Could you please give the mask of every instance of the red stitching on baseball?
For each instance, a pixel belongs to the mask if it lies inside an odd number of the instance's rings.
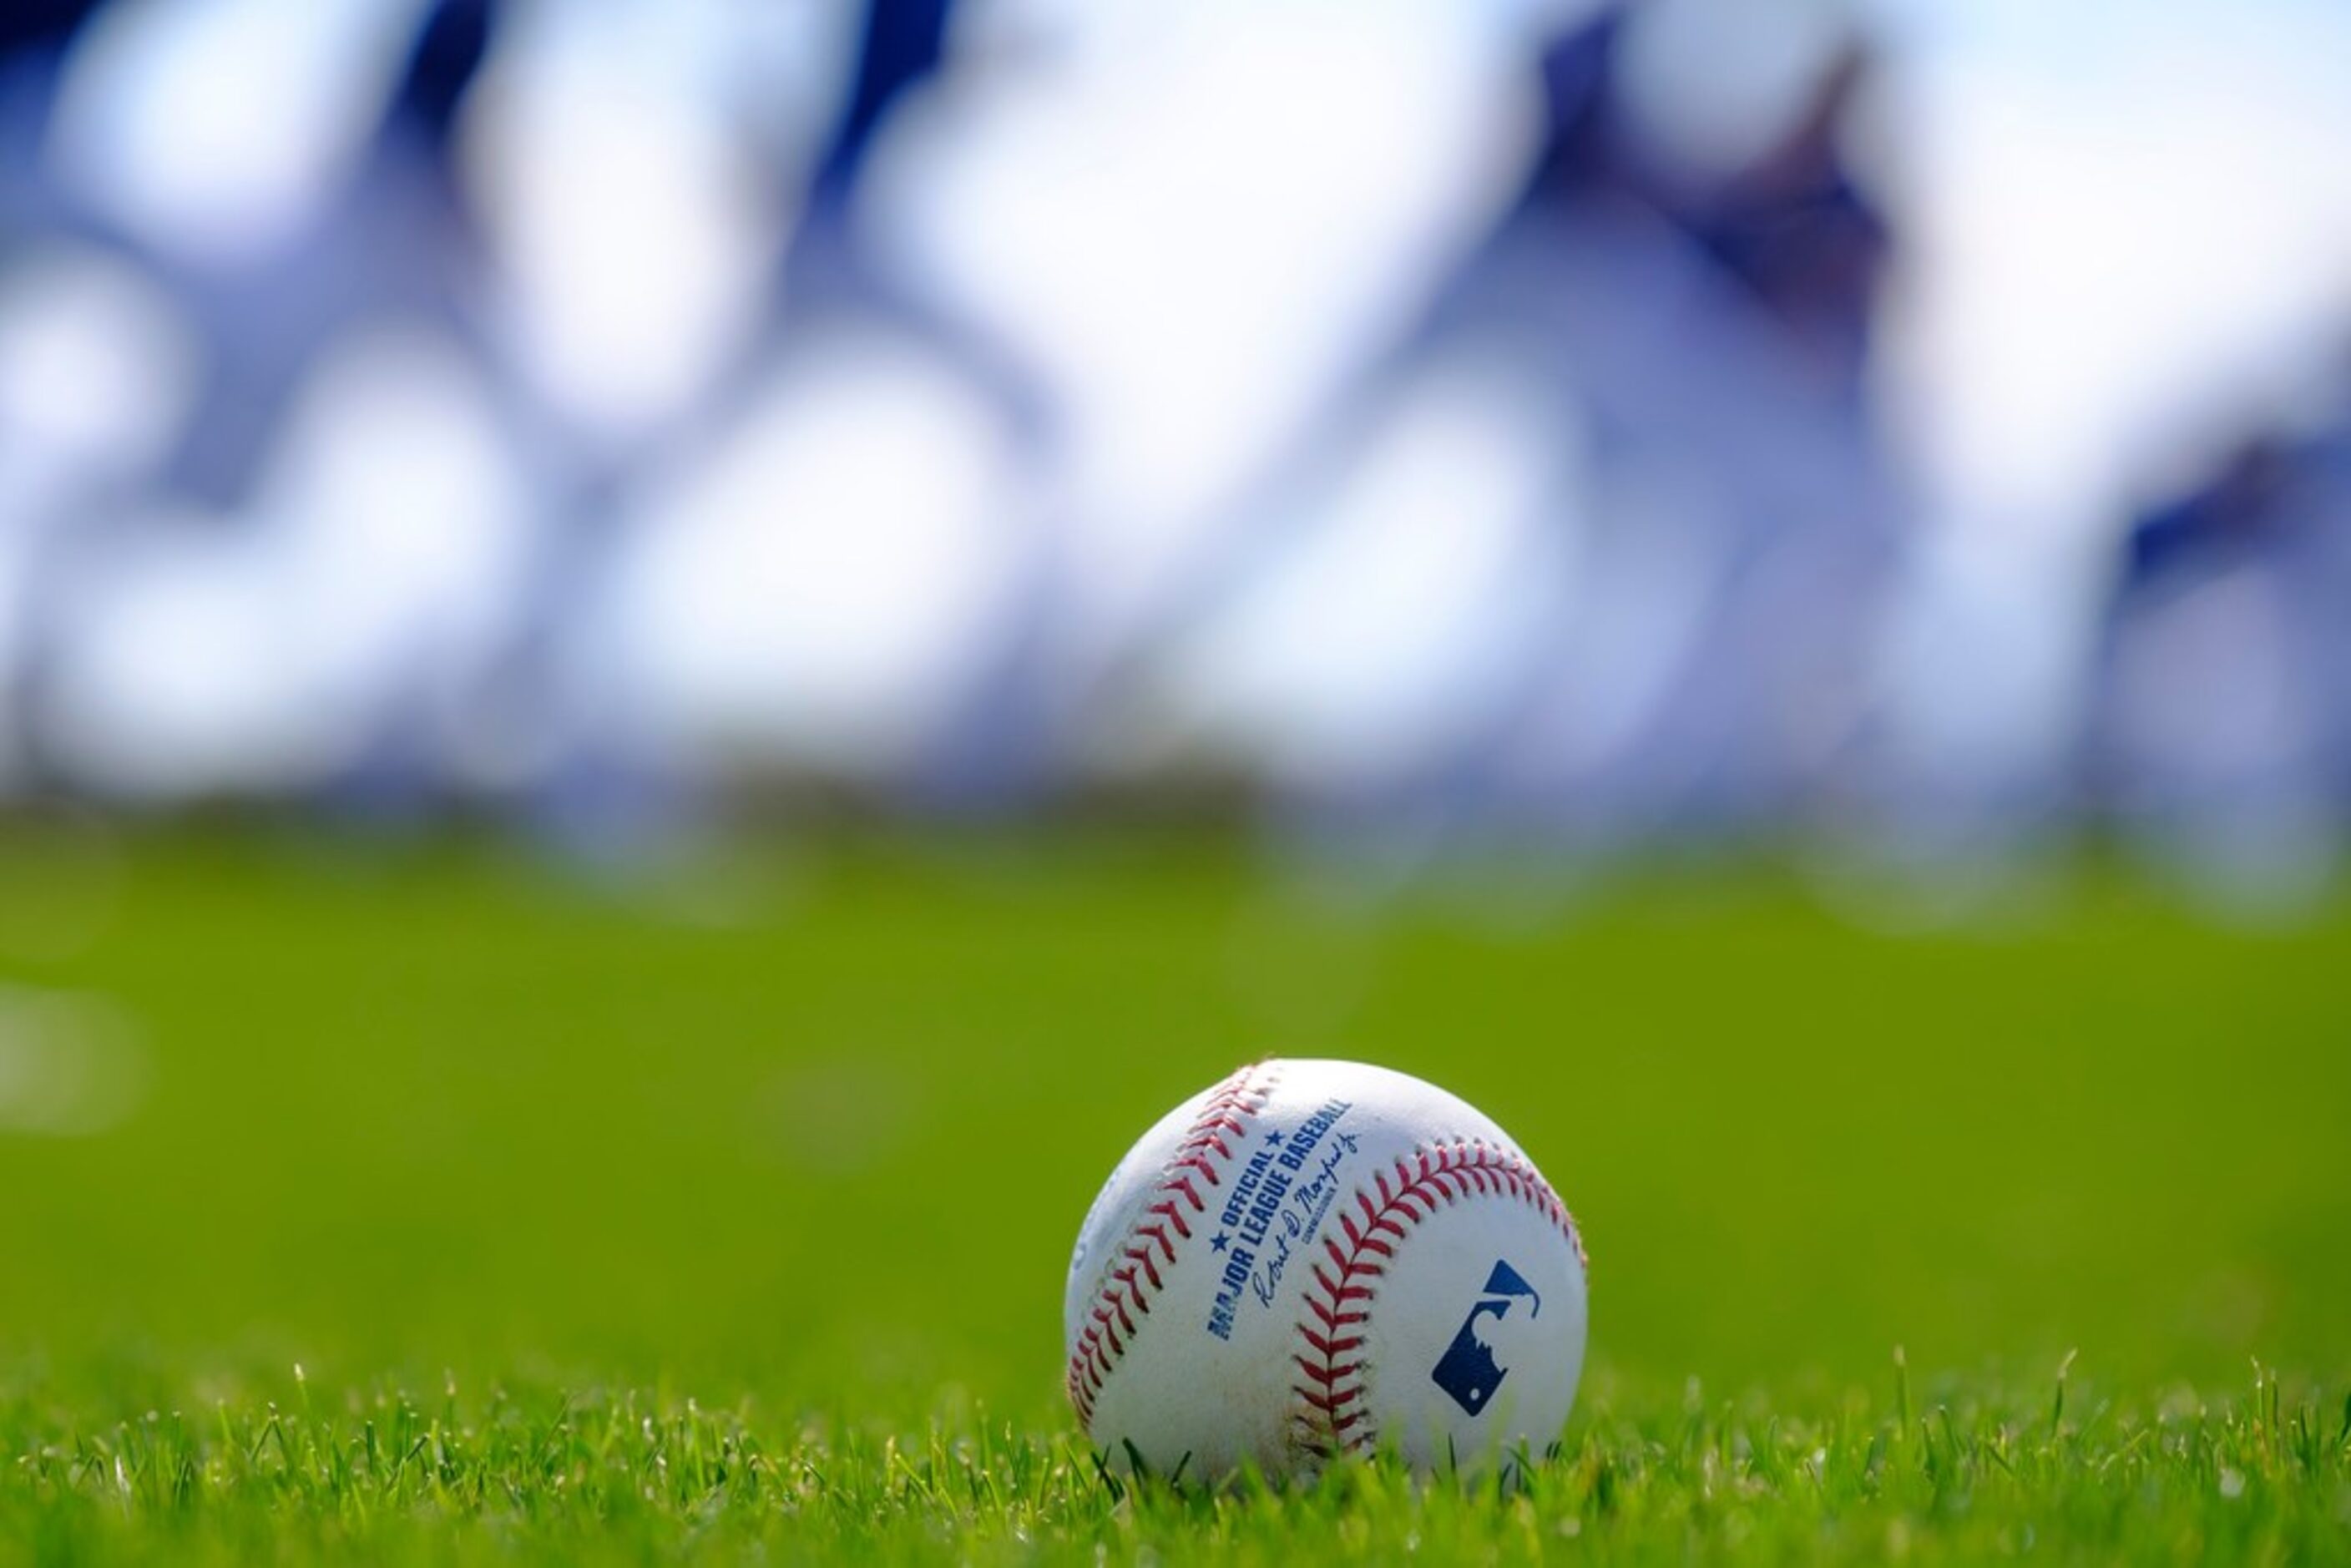
[[[1147,1248],[1129,1247],[1123,1254],[1144,1271],[1155,1291],[1165,1287],[1155,1261]],[[1133,1283],[1134,1268],[1122,1271],[1114,1271],[1114,1276]]]
[[[1325,1327],[1333,1329],[1364,1322],[1368,1314],[1361,1312],[1340,1312],[1324,1305],[1310,1294],[1306,1299],[1306,1306],[1322,1321]]]
[[[1386,1171],[1374,1171],[1371,1183],[1337,1209],[1346,1244],[1326,1235],[1323,1239],[1331,1265],[1313,1263],[1304,1302],[1312,1319],[1301,1318],[1295,1328],[1309,1351],[1292,1357],[1307,1381],[1291,1385],[1300,1407],[1292,1416],[1303,1445],[1326,1457],[1372,1447],[1376,1436],[1367,1410],[1345,1408],[1366,1396],[1364,1358],[1341,1360],[1364,1346],[1367,1336],[1355,1327],[1368,1322],[1376,1288],[1407,1228],[1466,1196],[1506,1196],[1533,1207],[1567,1238],[1583,1267],[1587,1260],[1573,1217],[1533,1167],[1516,1153],[1474,1141],[1434,1145],[1417,1151],[1417,1167],[1402,1156],[1395,1163],[1393,1185]],[[1347,1210],[1359,1210],[1361,1224]]]
[[[1228,1164],[1234,1158],[1225,1134],[1245,1140],[1251,1119],[1261,1113],[1279,1077],[1278,1068],[1260,1062],[1236,1071],[1212,1092],[1160,1176],[1157,1198],[1143,1213],[1165,1223],[1136,1223],[1113,1246],[1089,1313],[1090,1324],[1081,1331],[1067,1368],[1066,1387],[1081,1423],[1090,1427],[1095,1402],[1109,1375],[1126,1349],[1120,1332],[1132,1339],[1136,1328],[1129,1311],[1148,1315],[1150,1295],[1165,1288],[1157,1263],[1174,1264],[1178,1254],[1167,1230],[1188,1241],[1193,1234],[1184,1211],[1205,1212],[1207,1207],[1196,1186],[1196,1178],[1220,1186],[1222,1176],[1209,1156]]]

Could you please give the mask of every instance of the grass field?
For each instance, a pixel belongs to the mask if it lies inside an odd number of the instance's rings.
[[[2351,1562],[2351,909],[2288,931],[2220,931],[2114,877],[1997,929],[1889,936],[1843,921],[1774,874],[1649,876],[1541,916],[1452,889],[1370,909],[1282,892],[1221,843],[1120,838],[744,852],[699,878],[626,899],[478,849],[366,850],[239,837],[159,839],[68,865],[21,841],[0,862],[0,1562],[654,1561],[705,1556],[1399,1558]],[[1509,1125],[1576,1209],[1593,1252],[1592,1367],[1560,1458],[1511,1495],[1356,1466],[1291,1493],[1128,1491],[1099,1474],[1061,1401],[1060,1290],[1068,1247],[1097,1182],[1154,1115],[1242,1059],[1263,1053],[1359,1055],[1440,1080]]]

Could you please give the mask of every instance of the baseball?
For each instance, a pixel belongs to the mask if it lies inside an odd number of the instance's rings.
[[[1171,1111],[1119,1162],[1083,1222],[1064,1292],[1068,1394],[1092,1443],[1114,1461],[1186,1479],[1222,1477],[1251,1461],[1271,1476],[1310,1471],[1334,1455],[1392,1448],[1420,1470],[1477,1469],[1521,1450],[1539,1455],[1561,1435],[1577,1388],[1586,1334],[1585,1260],[1573,1219],[1530,1160],[1495,1123],[1454,1095],[1400,1072],[1348,1061],[1270,1060],[1245,1068]]]

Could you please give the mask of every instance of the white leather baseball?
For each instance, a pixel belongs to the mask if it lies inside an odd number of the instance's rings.
[[[1419,1469],[1479,1469],[1504,1453],[1541,1453],[1561,1435],[1579,1382],[1586,1330],[1585,1260],[1573,1220],[1532,1165],[1497,1124],[1455,1096],[1400,1072],[1346,1061],[1271,1060],[1242,1070],[1170,1112],[1121,1161],[1084,1219],[1064,1294],[1068,1393],[1093,1444],[1114,1462],[1140,1461],[1159,1476],[1219,1477],[1252,1461],[1271,1475],[1310,1469],[1332,1455],[1392,1447]]]

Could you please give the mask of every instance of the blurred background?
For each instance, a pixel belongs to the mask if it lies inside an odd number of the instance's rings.
[[[636,854],[752,800],[815,800],[918,815],[1038,815],[1091,800],[1205,801],[1405,861],[1481,845],[1573,857],[1773,835],[1964,875],[2085,828],[2111,829],[2216,898],[2267,905],[2310,895],[2339,859],[2351,764],[2351,23],[2325,3],[2065,6],[1665,0],[1623,11],[1568,2],[1083,7],[1044,1],[44,0],[10,8],[0,149],[0,790],[154,809],[251,800],[388,822],[479,810],[588,856]]]
[[[1323,0],[1173,5],[980,0],[16,0],[0,20],[0,1342],[28,1356],[511,1367],[925,1390],[1050,1405],[1058,1261],[1098,1176],[1165,1103],[1267,1050],[1372,1056],[1444,1079],[1521,1134],[1591,1229],[1604,1375],[1873,1368],[1906,1336],[1951,1363],[2100,1340],[2137,1372],[2206,1375],[2263,1352],[2324,1370],[2351,1351],[2317,1303],[2351,1284],[2351,1038],[2338,878],[2351,813],[2351,11],[2326,2]],[[912,1241],[977,1285],[959,1325],[852,1292]],[[1017,1181],[1019,1215],[967,1213],[964,1171]]]

